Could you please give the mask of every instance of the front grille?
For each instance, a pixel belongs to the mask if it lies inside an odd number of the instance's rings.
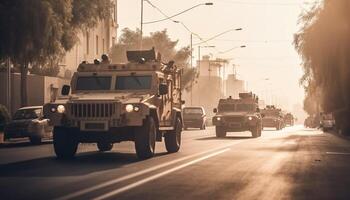
[[[227,122],[239,122],[239,123],[244,121],[244,117],[242,116],[227,116],[223,119]]]
[[[71,117],[78,118],[109,118],[113,116],[117,111],[117,103],[73,103],[69,104],[69,112],[71,116]]]

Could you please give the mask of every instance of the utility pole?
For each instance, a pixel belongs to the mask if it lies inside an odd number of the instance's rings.
[[[193,36],[191,32],[190,37],[190,60],[191,70],[193,70]],[[192,107],[193,103],[192,105],[193,101],[193,78],[191,78],[191,90],[190,94],[191,102],[190,101]]]
[[[143,38],[143,14],[144,0],[141,0],[141,16],[140,31],[141,32],[140,35],[141,35],[140,42],[140,50],[142,50],[142,46],[143,40],[142,42]]]
[[[198,46],[198,69],[200,74],[200,72],[201,58],[200,54],[201,54],[200,50],[201,46]]]
[[[10,114],[12,113],[11,110],[12,105],[11,102],[11,68],[10,59],[7,59],[7,107]]]

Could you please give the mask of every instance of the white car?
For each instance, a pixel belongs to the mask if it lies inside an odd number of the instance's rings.
[[[321,119],[321,120],[320,124],[324,132],[325,131],[331,130],[335,128],[335,120],[332,114],[322,114]]]
[[[40,144],[43,138],[52,138],[52,128],[48,124],[48,119],[45,119],[43,115],[43,106],[32,106],[30,107],[24,107],[17,110],[12,119],[10,123],[5,126],[5,139],[17,138],[21,138],[28,137],[32,144]]]

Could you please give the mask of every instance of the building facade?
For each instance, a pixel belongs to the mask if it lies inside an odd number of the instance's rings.
[[[65,55],[60,63],[61,69],[62,72],[68,69],[68,70],[75,71],[78,66],[82,61],[93,62],[94,59],[100,59],[102,54],[108,54],[112,46],[116,43],[117,39],[117,30],[118,26],[117,19],[117,0],[113,0],[113,6],[111,9],[112,11],[110,19],[104,20],[99,21],[96,27],[78,33],[79,42]]]

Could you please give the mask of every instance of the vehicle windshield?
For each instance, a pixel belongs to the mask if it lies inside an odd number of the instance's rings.
[[[111,88],[111,77],[109,76],[82,76],[77,78],[76,86],[76,90],[110,90]]]
[[[278,117],[279,115],[279,111],[271,110],[265,111],[267,110],[263,111],[263,114],[267,117]]]
[[[222,112],[241,112],[254,111],[254,105],[252,104],[244,104],[238,103],[240,104],[220,104],[219,107],[219,111]]]
[[[218,108],[219,110],[219,112],[234,112],[235,110],[235,104],[220,104]]]
[[[203,114],[203,112],[201,108],[185,108],[184,110],[184,114]]]
[[[331,114],[327,114],[323,115],[323,120],[333,120],[333,115]]]
[[[115,88],[117,90],[144,90],[151,89],[152,80],[152,76],[150,75],[142,76],[133,75],[129,76],[117,76]]]
[[[14,120],[25,119],[34,119],[39,118],[41,111],[40,107],[39,109],[22,109],[15,112],[17,113],[15,113],[13,118]]]
[[[236,104],[236,111],[240,112],[243,111],[254,111],[254,105],[252,104]]]

